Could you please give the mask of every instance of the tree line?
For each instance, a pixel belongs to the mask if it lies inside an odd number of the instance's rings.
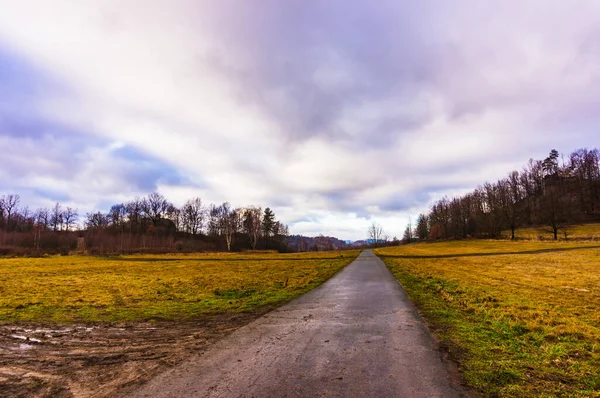
[[[495,182],[486,182],[471,192],[461,196],[443,198],[435,202],[428,213],[420,214],[414,227],[409,224],[404,235],[404,241],[413,239],[428,240],[475,237],[497,238],[506,232],[514,240],[516,229],[527,226],[546,226],[553,234],[555,240],[562,234],[566,240],[571,226],[576,223],[592,222],[600,220],[600,152],[596,149],[579,149],[566,156],[553,149],[544,160],[531,160],[520,170],[514,170],[505,177]]]
[[[21,206],[20,196],[16,194],[0,195],[0,254],[54,253],[59,252],[64,253],[78,248],[94,253],[162,252],[173,251],[216,251],[271,250],[288,251],[287,238],[289,234],[288,227],[276,219],[274,212],[268,207],[264,208],[253,206],[233,208],[229,203],[205,205],[200,198],[192,198],[178,208],[158,192],[153,192],[144,197],[138,197],[124,203],[115,204],[106,212],[96,211],[81,215],[72,207],[64,207],[58,202],[51,208],[40,208],[32,212],[28,206]]]

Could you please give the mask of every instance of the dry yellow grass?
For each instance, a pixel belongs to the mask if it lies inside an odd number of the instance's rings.
[[[248,311],[280,304],[322,283],[358,256],[358,251],[334,252],[290,254],[256,253],[230,254],[153,255],[112,257],[107,258],[82,256],[0,259],[0,322],[28,321],[33,322],[67,322],[134,321],[158,319],[182,319],[233,311]]]
[[[430,244],[418,244],[377,250],[391,270],[403,284],[431,324],[434,331],[458,361],[468,383],[486,396],[600,396],[600,245],[593,242],[521,242],[499,241],[459,241]]]
[[[567,239],[578,240],[600,240],[600,223],[592,223],[590,224],[575,225],[567,228]],[[537,240],[553,240],[553,233],[550,227],[545,227],[536,227],[520,228],[515,231],[515,237],[520,239]],[[565,239],[563,231],[559,231],[558,237],[561,241]],[[503,231],[504,236],[510,237],[510,231]]]

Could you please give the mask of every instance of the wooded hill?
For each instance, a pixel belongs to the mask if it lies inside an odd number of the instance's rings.
[[[503,231],[508,231],[509,236],[514,240],[516,228],[528,226],[547,226],[553,233],[554,239],[558,239],[559,235],[567,238],[572,225],[600,220],[600,152],[596,149],[579,149],[567,156],[561,155],[553,149],[547,158],[540,160],[530,160],[520,171],[516,170],[509,173],[507,177],[494,182],[487,182],[466,195],[455,197],[444,197],[433,204],[429,213],[419,215],[413,234],[421,240],[430,240],[456,238],[481,237],[495,238],[500,237]]]

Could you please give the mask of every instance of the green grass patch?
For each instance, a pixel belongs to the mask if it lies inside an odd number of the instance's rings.
[[[565,242],[458,241],[385,248],[376,250],[419,308],[434,333],[457,361],[468,385],[485,396],[498,397],[579,397],[600,396],[600,244]]]
[[[357,251],[293,254],[257,253],[231,254],[149,255],[101,258],[84,256],[0,259],[0,322],[36,322],[47,323],[90,322],[109,322],[188,319],[227,312],[246,312],[277,306],[321,284],[357,257]]]

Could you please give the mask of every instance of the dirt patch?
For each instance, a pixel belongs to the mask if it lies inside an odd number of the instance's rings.
[[[214,342],[262,315],[264,311],[241,314],[226,314],[194,321],[114,324],[85,324],[62,326],[23,324],[0,324],[0,397],[111,397],[123,395],[168,368],[201,351]]]

